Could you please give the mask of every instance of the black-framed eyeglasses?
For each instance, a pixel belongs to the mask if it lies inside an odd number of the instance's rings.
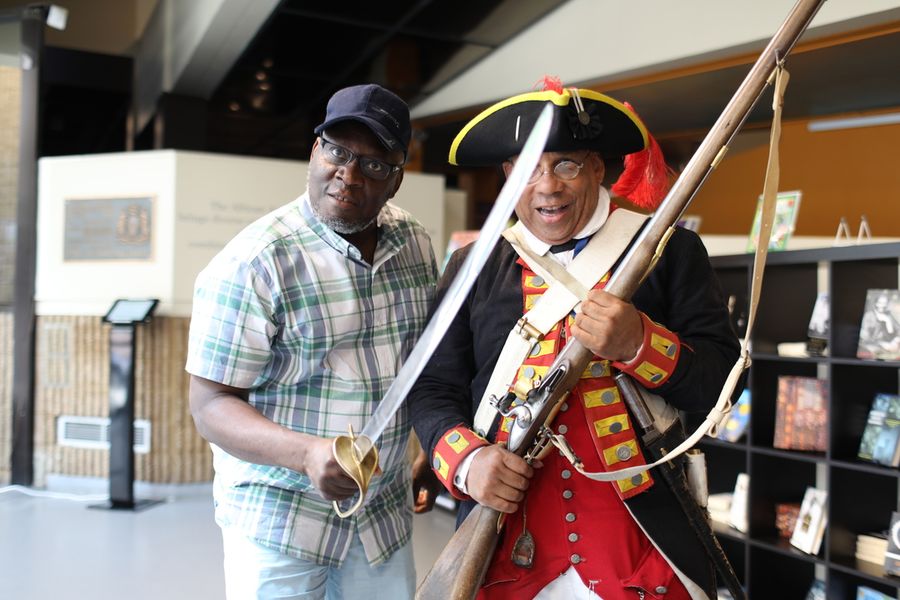
[[[578,176],[586,161],[589,152],[580,163],[570,159],[564,159],[560,160],[554,164],[551,170],[547,170],[538,165],[531,174],[528,180],[529,185],[537,182],[545,173],[550,172],[559,179],[568,181],[573,180]]]
[[[401,169],[403,165],[393,165],[372,157],[359,155],[344,147],[320,136],[321,146],[325,160],[336,167],[350,164],[353,160],[357,160],[361,172],[367,177],[376,180],[382,181]]]

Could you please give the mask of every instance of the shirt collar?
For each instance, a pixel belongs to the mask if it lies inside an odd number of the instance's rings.
[[[599,189],[597,208],[594,213],[586,225],[573,237],[577,239],[588,237],[597,232],[605,223],[608,217],[610,208],[610,197],[608,192],[602,185]],[[542,256],[546,255],[549,251],[551,245],[541,240],[525,227],[523,222],[522,227],[524,234],[524,239],[527,244],[537,255]]]
[[[358,249],[341,236],[323,223],[315,214],[311,207],[308,190],[300,197],[298,210],[311,229],[322,241],[341,254],[356,260],[362,260],[362,256]],[[379,233],[374,262],[379,263],[395,253],[406,244],[404,233],[399,226],[394,212],[389,209],[389,205],[384,206],[377,216],[376,221]]]

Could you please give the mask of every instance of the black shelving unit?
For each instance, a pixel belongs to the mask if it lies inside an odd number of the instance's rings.
[[[731,492],[738,472],[750,474],[747,534],[719,526],[716,533],[752,599],[803,599],[815,578],[825,578],[828,599],[855,599],[858,586],[865,585],[896,597],[900,588],[900,578],[890,577],[854,557],[857,534],[887,529],[892,511],[898,510],[899,471],[856,459],[856,454],[873,397],[877,392],[898,393],[900,362],[856,359],[859,330],[868,288],[900,288],[900,243],[890,243],[770,253],[752,341],[752,364],[747,382],[751,392],[751,419],[746,433],[736,444],[708,438],[701,443],[708,460],[710,493]],[[824,453],[780,450],[773,447],[777,381],[784,374],[826,379],[829,394],[828,447]],[[775,525],[775,504],[801,501],[807,485],[828,490],[828,524],[820,551],[816,557],[799,551],[778,535]],[[738,332],[743,335],[753,258],[751,254],[712,257],[711,261],[726,294],[734,299],[733,321]],[[818,291],[828,291],[830,299],[830,326],[827,356],[803,358],[778,356],[778,343],[806,341],[808,325]]]

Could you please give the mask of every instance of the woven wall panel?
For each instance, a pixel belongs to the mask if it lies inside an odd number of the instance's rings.
[[[38,318],[36,381],[35,484],[44,485],[48,473],[94,477],[108,477],[109,451],[59,446],[56,442],[56,420],[61,415],[108,417],[109,345],[109,327],[96,317],[62,316],[43,316]],[[151,421],[151,453],[135,455],[136,480],[156,483],[181,483],[207,481],[212,478],[212,460],[208,446],[194,428],[187,403],[188,377],[184,369],[189,319],[160,317],[147,324],[138,326],[135,379],[135,417]]]
[[[13,353],[12,349],[13,331],[13,323],[12,312],[0,312],[0,485],[7,485],[11,479],[11,468],[12,434],[11,430],[13,413],[12,404],[12,391]]]

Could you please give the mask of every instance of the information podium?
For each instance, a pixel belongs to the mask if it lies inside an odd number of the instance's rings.
[[[91,505],[90,508],[129,510],[140,510],[162,502],[162,500],[135,500],[134,493],[135,462],[134,458],[135,378],[135,332],[137,324],[149,322],[158,303],[158,299],[118,299],[102,319],[112,325],[110,332],[109,424],[109,502],[101,504]]]

